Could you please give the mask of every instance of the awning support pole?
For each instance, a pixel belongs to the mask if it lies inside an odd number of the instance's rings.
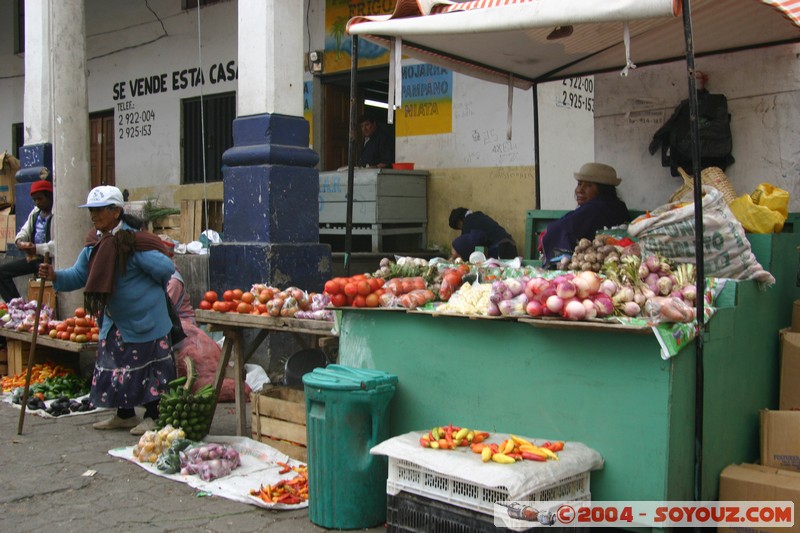
[[[540,154],[539,131],[539,113],[538,84],[534,83],[532,87],[533,111],[534,158],[535,202],[535,209],[541,209],[540,168]],[[531,243],[535,248],[539,243]],[[529,249],[526,253],[531,253]]]
[[[352,243],[353,200],[354,182],[354,173],[356,153],[357,89],[358,67],[358,36],[354,34],[351,38],[351,64],[350,97],[349,141],[348,150],[348,173],[346,197],[346,226],[345,237],[344,270],[345,277],[350,275]]]
[[[702,501],[703,447],[704,370],[704,344],[703,339],[705,326],[704,313],[705,278],[704,268],[702,187],[700,163],[701,159],[699,141],[698,106],[693,43],[693,37],[690,6],[690,0],[682,0],[689,96],[690,135],[692,147],[692,162],[695,226],[696,290],[696,312],[697,334],[695,341],[696,367],[695,386],[695,478],[694,496],[696,501]]]

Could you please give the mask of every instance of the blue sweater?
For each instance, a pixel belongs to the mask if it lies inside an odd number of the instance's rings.
[[[99,339],[106,339],[112,324],[116,324],[125,342],[146,342],[160,338],[168,334],[172,325],[167,311],[165,292],[166,285],[174,271],[174,264],[168,256],[155,250],[140,252],[136,251],[129,260],[125,275],[116,277],[115,290],[108,303],[106,315],[103,319]],[[89,270],[89,259],[93,246],[88,246],[83,249],[72,267],[57,271],[54,286],[55,290],[67,292],[79,289],[85,286]]]
[[[592,239],[598,230],[623,224],[631,220],[625,203],[614,197],[599,196],[566,214],[560,219],[549,224],[542,240],[542,244],[545,266],[549,266],[558,257],[562,254],[572,255],[577,242],[582,238]]]

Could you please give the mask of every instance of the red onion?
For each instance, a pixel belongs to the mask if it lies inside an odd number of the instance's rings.
[[[597,311],[597,316],[601,318],[613,314],[614,310],[614,304],[611,298],[603,293],[599,293],[593,296],[593,301]]]
[[[681,290],[683,298],[688,301],[693,302],[696,300],[697,294],[696,287],[693,285],[685,285]]]
[[[586,312],[585,319],[592,319],[596,318],[597,314],[597,310],[595,306],[593,301],[589,299],[584,299],[582,302]]]
[[[636,302],[630,301],[626,301],[622,307],[622,311],[626,316],[633,317],[639,315],[641,310],[640,306]]]
[[[577,291],[576,287],[573,281],[566,280],[559,283],[556,287],[556,294],[560,297],[564,299],[574,297]]]
[[[525,286],[518,280],[513,278],[505,279],[505,284],[507,288],[511,293],[513,297],[517,296],[523,293]]]
[[[658,291],[661,295],[665,296],[669,294],[672,290],[673,284],[672,280],[668,277],[660,277],[657,283]]]
[[[654,255],[650,255],[645,258],[644,264],[650,272],[659,272],[661,268],[661,262],[658,257],[659,256]]]
[[[487,315],[490,316],[500,316],[500,312],[498,306],[498,304],[490,300],[488,307]]]
[[[601,282],[600,286],[599,291],[609,296],[614,296],[618,289],[617,284],[613,281],[609,279],[606,279]]]
[[[543,307],[540,301],[534,299],[530,299],[527,304],[526,309],[527,314],[531,316],[536,317],[541,316],[543,311]]]

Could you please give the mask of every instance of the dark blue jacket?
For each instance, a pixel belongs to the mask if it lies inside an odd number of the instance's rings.
[[[571,256],[578,241],[582,238],[592,239],[598,230],[608,227],[617,226],[629,222],[631,219],[625,203],[617,198],[610,196],[598,196],[566,214],[560,219],[549,224],[545,234],[542,239],[543,265],[548,266],[556,258],[564,254]]]
[[[394,160],[394,140],[384,130],[379,128],[368,140],[362,147],[359,159],[359,166],[363,167],[370,166],[374,166],[383,163],[390,167]]]

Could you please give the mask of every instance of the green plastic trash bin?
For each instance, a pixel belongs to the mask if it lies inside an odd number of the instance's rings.
[[[334,364],[323,368],[317,368],[303,376],[307,415],[307,449],[309,473],[309,519],[316,525],[332,529],[350,529],[367,528],[384,523],[386,519],[386,484],[388,473],[387,457],[370,455],[369,449],[388,438],[388,405],[396,389],[397,377],[380,371],[359,369]]]

